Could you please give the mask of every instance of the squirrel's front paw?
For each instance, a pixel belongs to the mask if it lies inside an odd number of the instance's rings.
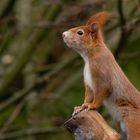
[[[86,111],[88,111],[94,109],[95,109],[94,104],[92,103],[85,103],[81,106],[83,106],[83,109],[84,107]]]
[[[82,111],[86,109],[85,106],[81,105],[83,106],[80,106],[74,107],[74,110],[72,116],[74,116]]]
[[[85,103],[81,106],[74,107],[74,111],[72,115],[73,116],[79,113],[84,110],[87,111],[92,110],[90,109],[94,109],[94,107],[92,103]]]

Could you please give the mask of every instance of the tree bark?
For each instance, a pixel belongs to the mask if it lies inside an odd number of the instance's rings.
[[[87,112],[85,111],[83,111],[74,116],[67,121],[64,125],[68,131],[72,133],[76,140],[120,140],[120,135],[113,129],[107,124],[103,118],[98,112],[92,110]]]

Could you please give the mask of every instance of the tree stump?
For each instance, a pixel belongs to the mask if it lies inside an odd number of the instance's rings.
[[[103,118],[97,111],[92,110],[87,112],[85,111],[83,111],[74,116],[67,121],[64,125],[68,131],[72,133],[76,140],[120,140],[120,137],[118,133],[107,124]]]

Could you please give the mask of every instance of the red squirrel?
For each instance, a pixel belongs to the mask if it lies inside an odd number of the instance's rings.
[[[73,28],[67,31],[63,32],[63,39],[67,46],[73,49],[80,54],[83,59],[85,63],[84,72],[85,93],[85,97],[83,105],[75,108],[75,114],[85,109],[89,110],[90,109],[95,109],[99,107],[103,104],[105,105],[112,116],[119,122],[120,122],[126,132],[128,140],[140,140],[140,93],[132,84],[125,75],[121,68],[117,63],[112,53],[106,46],[104,42],[102,32],[101,30],[104,24],[107,22],[111,15],[109,12],[99,12],[90,18],[85,25]],[[92,97],[92,92],[94,93]]]

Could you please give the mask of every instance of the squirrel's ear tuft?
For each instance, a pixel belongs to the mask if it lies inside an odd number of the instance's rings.
[[[88,26],[92,26],[94,24],[92,23],[96,23],[99,27],[101,27],[108,21],[111,16],[111,13],[107,12],[100,12],[94,15],[87,21],[86,25]]]

